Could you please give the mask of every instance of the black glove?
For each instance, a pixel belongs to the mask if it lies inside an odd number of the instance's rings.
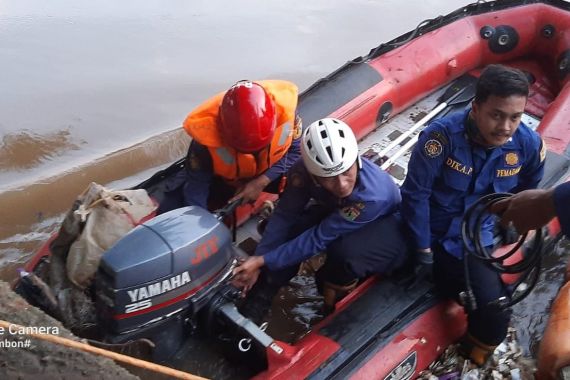
[[[414,273],[415,277],[413,282],[406,289],[411,289],[421,282],[425,280],[431,281],[433,276],[433,267],[434,261],[432,252],[425,252],[415,251],[415,262]]]

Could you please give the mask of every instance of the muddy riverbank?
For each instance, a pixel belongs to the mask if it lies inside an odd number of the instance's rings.
[[[94,379],[119,379],[134,380],[138,378],[111,360],[20,334],[18,328],[4,330],[0,337],[0,379],[77,379],[81,378]],[[0,319],[12,323],[28,327],[41,328],[61,337],[78,341],[82,341],[68,331],[57,321],[29,304],[11,290],[7,283],[0,281]]]

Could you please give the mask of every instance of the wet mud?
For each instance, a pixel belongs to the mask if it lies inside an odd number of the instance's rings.
[[[81,378],[94,379],[120,379],[133,380],[138,378],[111,360],[73,349],[16,333],[18,331],[6,329],[0,336],[0,379],[77,379]],[[69,332],[57,321],[29,304],[17,295],[11,291],[7,283],[0,281],[0,319],[5,321],[23,326],[42,327],[49,328],[51,332],[58,331],[58,336],[79,341],[81,340]]]

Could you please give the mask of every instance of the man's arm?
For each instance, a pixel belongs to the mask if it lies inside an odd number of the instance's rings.
[[[307,181],[311,180],[301,172],[298,171],[298,167],[293,167],[288,175],[287,185],[284,191],[280,197],[276,208],[274,212],[271,216],[262,238],[256,249],[255,255],[263,255],[287,241],[291,229],[297,222],[310,198]]]
[[[500,215],[501,219],[501,224],[505,225],[513,224],[519,233],[524,233],[530,230],[539,228],[546,224],[554,217],[558,216],[564,235],[570,236],[570,181],[550,189],[540,189],[523,191],[496,203],[491,207],[491,211]]]
[[[402,197],[402,214],[411,231],[417,251],[430,252],[431,246],[430,211],[430,199],[433,184],[437,174],[441,172],[445,158],[449,153],[449,139],[445,136],[443,128],[433,123],[433,127],[429,127],[421,133],[412,153],[408,166],[408,172],[404,183],[401,189]]]
[[[234,277],[232,281],[235,287],[242,288],[246,293],[255,283],[259,275],[261,267],[265,266],[265,254],[275,248],[287,241],[291,233],[291,229],[294,227],[303,211],[311,196],[308,187],[308,178],[298,165],[292,168],[288,175],[288,181],[287,186],[280,198],[276,210],[270,218],[261,241],[256,249],[255,255],[248,258],[233,270]]]
[[[193,140],[190,145],[186,160],[187,179],[184,188],[184,201],[186,206],[196,205],[207,209],[207,202],[209,194],[209,189],[213,176],[213,168],[212,159],[206,147]]]
[[[386,199],[385,201],[377,202],[355,202],[333,212],[318,224],[308,229],[295,238],[271,250],[264,255],[264,261],[266,266],[271,270],[278,270],[301,262],[320,252],[324,251],[328,245],[341,236],[347,234],[360,228],[382,215],[388,214],[394,211],[396,201],[392,199]]]

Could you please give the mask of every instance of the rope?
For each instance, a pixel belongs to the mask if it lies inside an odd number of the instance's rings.
[[[208,380],[205,378],[193,375],[189,373],[128,356],[103,349],[91,346],[87,344],[69,339],[49,334],[41,334],[32,332],[28,332],[24,326],[19,325],[2,320],[0,320],[0,327],[7,329],[11,327],[25,332],[25,334],[38,339],[43,340],[63,346],[102,356],[117,361],[148,370],[170,376],[177,379],[194,380]]]
[[[112,204],[116,207],[123,213],[132,225],[133,227],[139,225],[151,214],[143,216],[140,220],[136,220],[132,214],[124,207],[117,201],[122,201],[127,202],[132,205],[132,202],[126,196],[118,194],[113,195],[111,191],[104,190],[99,194],[99,198],[93,201],[89,205],[85,206],[83,203],[76,212],[76,214],[80,215],[82,221],[84,222],[87,218],[93,208],[98,205],[102,203],[106,205],[110,205],[110,201],[116,201]]]

